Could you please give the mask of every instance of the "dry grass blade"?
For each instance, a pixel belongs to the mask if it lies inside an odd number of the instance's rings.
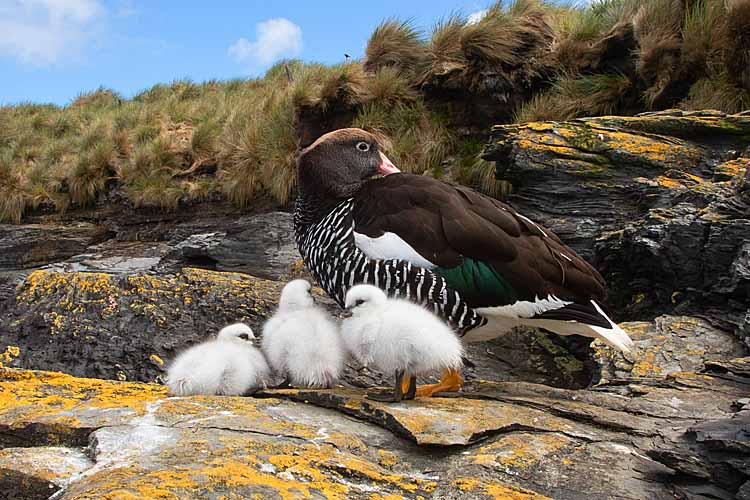
[[[462,50],[467,60],[474,62],[485,62],[491,65],[515,65],[519,63],[521,55],[516,51],[523,42],[518,29],[518,25],[514,18],[500,8],[499,3],[489,9],[486,15],[476,22],[472,23],[467,23],[461,33],[460,41]]]
[[[518,109],[515,116],[516,121],[521,122],[553,120],[566,120],[586,116],[612,115],[617,113],[624,103],[626,95],[632,88],[632,83],[627,76],[619,74],[605,74],[601,75],[586,75],[582,76],[568,75],[561,77],[545,94],[538,94]]]
[[[750,0],[729,0],[725,26],[720,44],[720,49],[724,54],[723,61],[731,78],[746,89],[750,91]]]
[[[322,83],[317,98],[317,106],[323,111],[335,105],[345,108],[357,106],[363,103],[368,98],[366,83],[366,78],[362,66],[357,63],[352,63],[333,67],[329,75]]]
[[[418,97],[417,93],[413,88],[410,81],[395,67],[384,67],[367,80],[367,90],[374,101],[380,103],[391,106],[401,103],[414,102]]]
[[[425,59],[425,46],[420,32],[413,27],[411,21],[386,20],[379,25],[372,34],[368,42],[365,52],[364,69],[369,72],[376,72],[382,68],[391,66],[406,72],[415,72]]]
[[[687,6],[681,32],[682,36],[681,54],[684,64],[692,71],[705,71],[709,64],[719,56],[717,46],[722,29],[726,14],[724,3],[713,0],[696,0],[693,4]]]
[[[713,109],[729,113],[737,113],[750,109],[750,90],[738,86],[726,72],[700,79],[691,87],[688,98],[681,103],[680,107],[690,110],[695,109]]]
[[[458,15],[453,15],[445,19],[439,21],[435,26],[427,48],[426,61],[422,73],[418,78],[418,82],[426,82],[435,76],[440,77],[457,70],[466,69],[467,63],[461,44],[461,37],[467,21]]]

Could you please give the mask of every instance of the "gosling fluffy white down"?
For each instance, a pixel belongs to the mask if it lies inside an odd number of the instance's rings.
[[[246,325],[239,323],[222,328],[216,338],[192,347],[180,354],[168,369],[167,384],[172,395],[180,396],[193,395],[242,395],[254,392],[261,388],[265,388],[270,376],[270,369],[262,353],[251,344],[255,337],[251,329]]]
[[[401,378],[407,375],[412,376],[412,385],[414,376],[426,374],[445,369],[461,369],[463,348],[460,340],[440,318],[416,304],[405,300],[389,299],[381,289],[370,285],[356,285],[346,293],[345,305],[353,314],[342,323],[342,337],[349,352],[362,364],[373,367],[383,372],[396,375],[397,383],[396,391],[398,395]]]
[[[338,328],[323,310],[316,307],[310,293],[311,287],[310,283],[304,280],[295,280],[286,284],[282,291],[278,309],[275,315],[264,324],[261,345],[271,367],[293,385],[298,387],[325,388],[331,387],[339,377],[344,365],[345,355]]]

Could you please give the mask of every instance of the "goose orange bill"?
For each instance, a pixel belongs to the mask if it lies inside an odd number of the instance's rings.
[[[398,173],[401,171],[380,151],[380,156],[382,161],[378,168],[378,172],[382,174],[387,175],[394,173]]]

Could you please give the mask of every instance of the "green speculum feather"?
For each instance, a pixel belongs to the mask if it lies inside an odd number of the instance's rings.
[[[482,262],[470,258],[464,257],[462,264],[451,268],[438,267],[432,271],[442,276],[446,281],[449,287],[459,291],[465,300],[475,307],[503,305],[513,303],[517,300],[517,293],[512,287],[493,267]]]

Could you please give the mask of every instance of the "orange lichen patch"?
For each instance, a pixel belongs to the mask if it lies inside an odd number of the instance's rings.
[[[571,442],[570,438],[557,434],[543,434],[519,433],[503,436],[492,443],[479,449],[479,453],[470,457],[473,462],[479,465],[490,466],[500,466],[515,469],[525,469],[537,463],[544,458],[549,457]]]
[[[390,472],[375,464],[351,454],[337,452],[335,448],[328,446],[315,447],[307,445],[286,448],[286,454],[269,456],[267,460],[281,472],[290,472],[294,477],[301,476],[314,483],[324,481],[330,476],[351,478],[357,480],[364,480],[370,484],[375,483],[412,493],[420,491],[426,493],[432,492],[437,485],[435,482],[418,478],[414,478]]]
[[[686,188],[683,184],[677,180],[668,177],[662,176],[657,176],[654,180],[659,186],[670,189],[681,188]]]
[[[81,500],[96,492],[96,498],[148,498],[171,499],[202,498],[208,492],[217,497],[223,493],[245,498],[261,494],[260,498],[279,498],[288,499],[307,498],[348,499],[354,493],[377,492],[386,498],[402,491],[406,494],[417,492],[428,494],[436,487],[432,482],[387,473],[378,466],[329,445],[316,446],[304,445],[286,440],[248,435],[218,431],[224,435],[221,446],[202,446],[201,453],[191,453],[195,443],[183,441],[185,435],[175,444],[176,448],[168,452],[162,452],[151,466],[117,464],[114,469],[106,469],[93,474],[80,483],[72,485],[66,497]]]
[[[127,278],[101,273],[69,273],[46,271],[36,271],[30,274],[19,288],[16,297],[16,301],[33,304],[46,300],[45,304],[50,305],[50,298],[54,301],[51,310],[44,312],[42,316],[52,336],[68,330],[73,336],[97,334],[90,323],[90,317],[99,315],[103,317],[117,314],[120,309],[127,309],[147,317],[155,326],[166,327],[182,307],[186,309],[196,306],[200,298],[209,297],[211,302],[236,309],[238,321],[263,316],[269,313],[276,302],[282,284],[237,273],[227,273],[186,268],[181,273],[160,277],[149,275],[131,276]]]
[[[475,490],[483,482],[479,479],[475,478],[462,478],[452,481],[451,485],[458,487],[462,491],[466,492]]]
[[[516,145],[521,149],[538,151],[551,153],[559,157],[573,159],[580,157],[582,155],[581,151],[571,146],[558,136],[551,134],[546,134],[541,137],[525,138],[521,138],[516,141]]]
[[[178,428],[213,427],[244,431],[268,433],[301,439],[314,443],[327,443],[342,449],[355,451],[366,450],[366,446],[358,437],[329,429],[322,432],[319,424],[312,422],[310,424],[297,422],[286,416],[296,412],[291,403],[272,398],[259,399],[240,397],[195,396],[188,398],[169,398],[161,402],[154,415],[162,422],[170,423]]]
[[[17,346],[7,346],[4,352],[0,353],[0,369],[4,367],[3,363],[10,363],[12,360],[20,355],[20,348]]]
[[[714,178],[718,180],[729,180],[733,178],[740,178],[744,176],[746,171],[750,168],[750,158],[743,157],[725,162],[718,165],[714,168]]]
[[[549,131],[554,130],[554,126],[553,122],[528,122],[523,125],[523,128],[537,132],[545,132]]]
[[[375,416],[381,413],[389,415],[419,444],[431,444],[444,445],[467,444],[491,431],[515,425],[540,428],[550,431],[560,431],[573,430],[568,421],[533,409],[523,408],[497,401],[456,398],[425,398],[415,400],[404,405],[391,405],[367,402],[375,411]]]
[[[619,326],[626,331],[627,334],[634,340],[641,340],[648,337],[649,333],[653,326],[652,322],[642,321],[635,321],[631,322],[621,323]]]
[[[474,492],[479,489],[483,494],[496,500],[552,500],[545,496],[529,490],[515,486],[496,482],[489,482],[476,478],[459,478],[450,484],[457,487],[464,492]]]
[[[364,393],[352,389],[338,388],[334,390],[308,391],[303,390],[267,391],[271,394],[326,407],[331,407],[331,398],[336,400],[336,407],[344,411],[377,424],[413,440],[418,444],[445,446],[469,444],[485,437],[492,432],[510,427],[519,426],[557,432],[586,432],[576,423],[533,408],[526,408],[500,401],[479,399],[430,397],[420,398],[401,404],[382,403],[364,399]]]
[[[15,426],[20,426],[33,421],[43,420],[50,423],[65,423],[74,427],[80,425],[64,412],[73,410],[82,411],[88,409],[120,409],[130,414],[139,415],[145,413],[147,404],[167,395],[165,387],[152,384],[122,383],[94,379],[78,378],[61,373],[3,369],[0,373],[0,421]],[[106,419],[106,413],[100,413],[100,418]]]
[[[634,376],[643,377],[650,377],[662,375],[662,368],[654,364],[656,353],[652,351],[645,353],[642,358],[637,361],[632,367],[631,372]]]
[[[282,478],[275,474],[258,471],[252,465],[240,460],[223,459],[210,461],[197,467],[174,466],[167,469],[151,471],[135,467],[129,467],[103,471],[91,477],[86,483],[92,487],[84,489],[73,487],[67,496],[70,500],[99,499],[105,500],[136,499],[151,499],[174,500],[203,497],[204,492],[226,492],[261,493],[265,498],[278,497],[285,500],[320,497],[334,499],[344,499],[348,488],[342,484],[332,483],[321,484]]]
[[[21,293],[16,297],[18,301],[32,302],[41,296],[51,294],[58,291],[65,291],[74,289],[84,294],[90,294],[97,297],[109,296],[117,293],[118,289],[112,282],[110,275],[105,273],[62,273],[40,270],[33,272],[26,277]]]
[[[506,485],[501,483],[489,483],[484,485],[484,493],[496,500],[551,500],[550,498],[527,489],[522,488],[510,485]]]
[[[378,456],[379,454],[378,463],[382,466],[387,467],[391,467],[395,465],[399,460],[398,456],[394,453],[390,451],[386,450],[378,450]]]
[[[642,161],[660,164],[667,161],[672,162],[676,161],[695,162],[701,158],[701,151],[686,141],[681,141],[672,137],[665,137],[649,135],[642,135],[620,130],[616,130],[606,127],[591,127],[590,133],[594,134],[606,143],[608,148],[616,150],[622,154],[627,152]]]

